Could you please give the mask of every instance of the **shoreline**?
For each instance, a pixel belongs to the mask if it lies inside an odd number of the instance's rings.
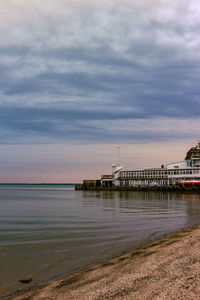
[[[29,300],[56,299],[60,300],[69,299],[82,299],[86,300],[101,299],[131,299],[196,299],[200,292],[200,259],[198,254],[200,250],[200,224],[198,224],[179,231],[162,237],[133,250],[104,261],[93,266],[88,267],[72,273],[64,277],[40,286],[33,287],[23,291],[6,297],[5,299],[20,300],[31,299]]]

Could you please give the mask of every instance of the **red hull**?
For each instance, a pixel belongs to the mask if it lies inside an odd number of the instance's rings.
[[[200,186],[200,181],[182,181],[180,182],[176,183],[180,186]]]

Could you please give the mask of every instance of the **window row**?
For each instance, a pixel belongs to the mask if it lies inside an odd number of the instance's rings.
[[[126,171],[128,172],[124,171],[120,172],[120,177],[123,178],[132,178],[137,177],[135,178],[142,177],[161,177],[171,175],[185,175],[200,174],[200,170],[196,169],[191,169],[189,170],[185,169],[182,170],[178,169],[180,170],[176,170],[160,171],[152,171],[148,172],[142,171],[135,171],[137,172]]]

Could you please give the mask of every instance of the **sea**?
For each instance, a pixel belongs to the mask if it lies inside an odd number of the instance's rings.
[[[73,184],[47,184],[43,185],[19,184],[0,184],[0,299],[29,287],[39,285],[64,276],[72,272],[95,264],[112,257],[141,246],[162,236],[196,224],[200,222],[200,194],[195,193],[131,191],[75,191]],[[33,280],[28,284],[23,284],[18,281],[29,278]]]

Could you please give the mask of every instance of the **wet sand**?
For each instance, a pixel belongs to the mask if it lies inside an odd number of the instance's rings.
[[[200,225],[197,225],[162,238],[142,247],[89,268],[76,272],[61,279],[52,282],[47,285],[28,290],[20,295],[16,295],[9,299],[22,300],[39,300],[50,299],[54,300],[79,299],[89,300],[94,299],[136,299],[140,300],[151,299],[200,299]]]

